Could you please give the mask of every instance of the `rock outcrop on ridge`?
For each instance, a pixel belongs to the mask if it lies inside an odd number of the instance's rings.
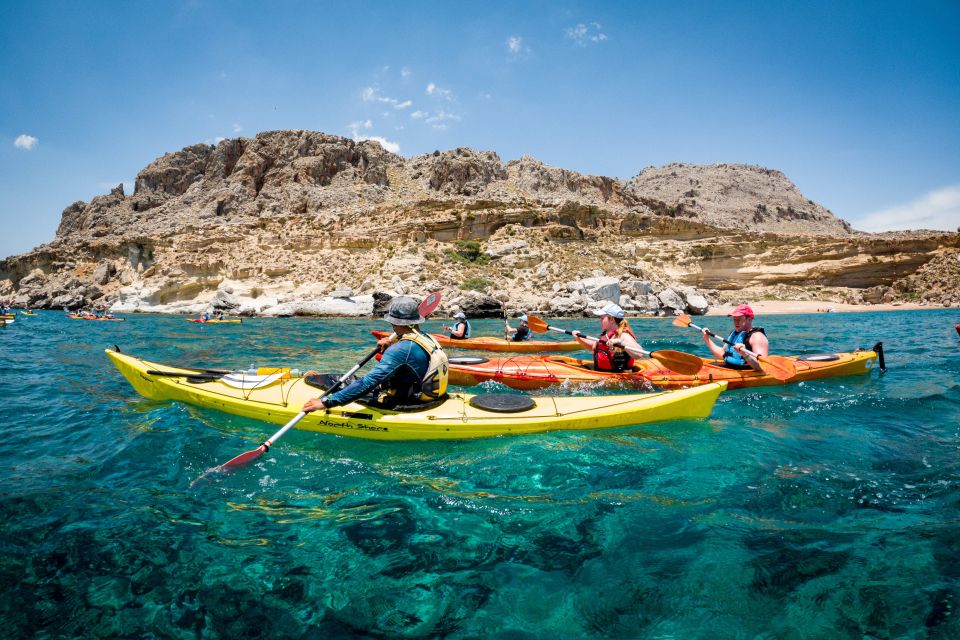
[[[547,165],[527,156],[504,164],[494,152],[457,148],[404,159],[377,144],[308,131],[273,131],[208,145],[194,145],[158,158],[138,174],[133,195],[122,189],[66,207],[54,241],[0,262],[0,296],[13,304],[60,309],[103,304],[117,311],[199,312],[212,306],[243,314],[369,315],[383,308],[393,294],[444,291],[443,311],[461,307],[480,317],[531,309],[552,315],[581,315],[611,299],[636,314],[704,313],[710,304],[774,296],[844,302],[913,301],[942,304],[960,303],[959,283],[946,277],[960,243],[960,233],[917,232],[879,235],[861,233],[803,195],[781,172],[754,166],[673,164],[646,169],[630,180],[585,175]]]

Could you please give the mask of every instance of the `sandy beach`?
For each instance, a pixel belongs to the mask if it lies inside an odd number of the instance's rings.
[[[867,312],[927,309],[941,308],[909,303],[902,303],[861,305],[816,301],[765,300],[748,303],[757,315],[792,314],[827,312]],[[721,316],[729,314],[736,305],[723,305],[716,307],[711,307],[706,315],[711,316]]]

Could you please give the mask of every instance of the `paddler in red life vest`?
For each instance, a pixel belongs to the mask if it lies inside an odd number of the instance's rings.
[[[632,370],[634,363],[634,359],[625,349],[643,351],[625,318],[624,310],[618,304],[610,303],[600,310],[592,312],[600,318],[601,334],[597,340],[584,337],[579,331],[574,331],[573,335],[581,345],[593,352],[594,367],[596,371],[619,372]]]
[[[733,319],[734,328],[726,340],[734,345],[717,345],[707,333],[707,328],[703,332],[704,340],[714,357],[724,360],[727,367],[739,369],[752,369],[762,371],[761,365],[757,359],[744,353],[745,349],[761,356],[769,356],[769,344],[763,328],[753,328],[754,312],[747,304],[740,304],[727,316]]]

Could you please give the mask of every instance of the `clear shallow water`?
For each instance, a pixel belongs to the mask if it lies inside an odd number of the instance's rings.
[[[372,346],[367,331],[381,322],[295,319],[247,320],[242,327],[193,326],[181,317],[131,316],[125,323],[90,323],[47,312],[0,330],[2,421],[0,484],[0,622],[13,637],[305,637],[692,638],[960,638],[956,608],[960,602],[960,356],[956,311],[779,316],[763,319],[776,352],[847,350],[885,340],[888,373],[723,394],[709,420],[676,422],[590,434],[568,433],[474,441],[389,444],[291,432],[254,467],[190,490],[189,484],[204,470],[256,445],[277,427],[179,404],[144,401],[115,371],[101,351],[109,345],[162,362],[207,366],[284,365],[335,371],[352,366]],[[660,319],[633,322],[644,346],[706,353],[697,334]],[[479,320],[474,331],[496,335],[503,325]],[[728,319],[711,317],[702,323],[725,332]],[[596,330],[588,319],[555,324]]]

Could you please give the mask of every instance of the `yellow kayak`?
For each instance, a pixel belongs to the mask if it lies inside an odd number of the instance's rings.
[[[528,402],[531,407],[504,412],[505,408],[481,408],[475,405],[490,406],[490,397],[456,393],[440,404],[418,411],[398,412],[355,403],[309,414],[296,425],[301,430],[379,440],[413,440],[460,439],[538,433],[561,430],[587,430],[612,428],[678,419],[696,419],[708,416],[718,396],[727,384],[720,382],[695,388],[644,394],[574,397],[542,397],[512,396],[508,399]],[[108,348],[105,353],[137,392],[151,400],[173,400],[277,424],[285,424],[297,415],[305,402],[320,395],[322,391],[307,384],[303,377],[279,376],[260,388],[241,388],[208,374],[147,361]]]

